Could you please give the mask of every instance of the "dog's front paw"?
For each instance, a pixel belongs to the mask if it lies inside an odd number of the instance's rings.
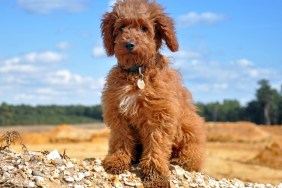
[[[109,155],[104,159],[102,164],[106,172],[112,174],[120,174],[124,172],[124,171],[129,169],[130,160],[128,160],[128,157],[121,155],[115,154],[111,154],[113,155]]]
[[[143,184],[145,188],[169,188],[170,186],[169,181],[167,176],[160,175],[160,174],[153,170],[150,170],[152,171],[148,174],[143,174],[142,177]]]
[[[143,184],[145,188],[168,188],[170,187],[169,183],[168,172],[168,168],[166,165],[160,166],[156,166],[156,164],[144,160],[140,162],[139,165],[142,171],[142,178]]]

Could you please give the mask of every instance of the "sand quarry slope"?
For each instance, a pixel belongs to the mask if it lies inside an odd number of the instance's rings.
[[[230,179],[239,179],[245,182],[253,182],[277,185],[282,182],[282,139],[282,126],[276,126],[272,127],[260,126],[247,122],[239,122],[235,123],[206,123],[208,132],[207,157],[206,163],[203,172],[217,179],[227,178]],[[0,128],[0,133],[4,134],[7,131],[15,130],[21,133],[22,141],[30,151],[52,151],[56,149],[61,153],[66,153],[69,157],[78,159],[93,158],[93,157],[102,159],[106,155],[108,148],[108,144],[109,130],[102,125],[97,126],[95,125],[81,126],[62,125],[54,127],[41,127],[34,130],[34,126],[16,127]],[[10,146],[17,151],[21,151],[21,145]]]

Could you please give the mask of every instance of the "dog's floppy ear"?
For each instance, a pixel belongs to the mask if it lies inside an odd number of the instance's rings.
[[[105,13],[102,19],[101,26],[101,30],[103,39],[104,47],[108,56],[110,56],[114,55],[114,42],[115,38],[113,33],[114,31],[114,27],[116,19],[116,17],[112,12],[110,13]]]
[[[176,36],[173,20],[169,17],[163,13],[160,13],[156,18],[156,22],[155,20],[156,26],[156,35],[158,35],[157,37],[161,40],[163,39],[170,50],[174,52],[178,50],[178,42]]]

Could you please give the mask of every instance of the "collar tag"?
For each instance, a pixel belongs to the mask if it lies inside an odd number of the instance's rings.
[[[139,78],[137,81],[137,87],[142,90],[145,88],[145,84],[144,80]]]
[[[137,81],[137,87],[142,90],[145,88],[145,83],[143,79],[144,75],[142,73],[142,69],[140,66],[138,70],[139,72],[139,77]]]

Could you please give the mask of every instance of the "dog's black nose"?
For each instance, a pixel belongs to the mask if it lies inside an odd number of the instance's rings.
[[[125,42],[124,44],[125,48],[129,51],[132,51],[134,49],[135,45],[135,43],[133,42]]]

